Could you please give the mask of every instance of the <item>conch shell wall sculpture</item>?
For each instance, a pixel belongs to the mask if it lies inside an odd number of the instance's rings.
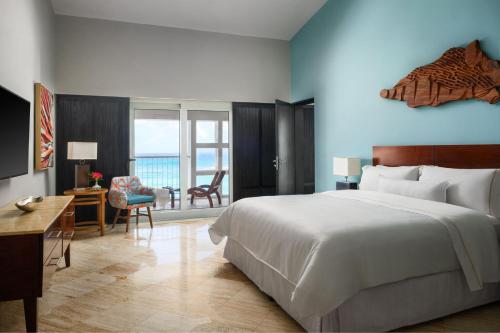
[[[380,92],[381,97],[394,100],[405,101],[409,107],[430,106],[435,106],[452,101],[471,99],[478,99],[494,104],[500,99],[500,94],[497,89],[500,85],[500,63],[495,60],[489,59],[480,48],[479,41],[475,40],[465,48],[453,48],[448,50],[436,61],[428,65],[416,69],[403,79],[392,89],[385,89]]]

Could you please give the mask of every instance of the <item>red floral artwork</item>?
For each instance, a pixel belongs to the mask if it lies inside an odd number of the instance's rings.
[[[37,170],[43,170],[53,166],[54,152],[54,127],[52,118],[53,96],[42,84],[37,83],[35,86],[35,123],[36,121],[35,130],[36,141],[35,150],[35,165]]]

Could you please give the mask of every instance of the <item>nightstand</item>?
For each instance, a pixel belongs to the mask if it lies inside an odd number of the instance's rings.
[[[338,181],[337,183],[336,181],[336,190],[357,190],[358,188],[358,183],[354,182],[342,182]]]

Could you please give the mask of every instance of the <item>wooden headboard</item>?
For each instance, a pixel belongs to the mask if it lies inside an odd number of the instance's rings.
[[[500,168],[500,144],[495,144],[491,145],[439,145],[417,146],[373,146],[373,165],[398,166],[427,165],[432,165],[444,167],[469,169],[488,168]]]

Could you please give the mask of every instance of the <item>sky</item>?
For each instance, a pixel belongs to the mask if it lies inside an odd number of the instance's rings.
[[[135,155],[152,154],[161,155],[180,155],[179,128],[179,120],[155,119],[135,119]],[[208,143],[216,141],[217,126],[217,122],[211,121],[197,121],[197,137],[199,143]],[[227,122],[224,123],[224,142],[227,142]]]
[[[161,120],[135,119],[135,155],[148,154],[158,154],[173,155],[177,156],[180,155],[179,134],[179,121],[173,120]]]

